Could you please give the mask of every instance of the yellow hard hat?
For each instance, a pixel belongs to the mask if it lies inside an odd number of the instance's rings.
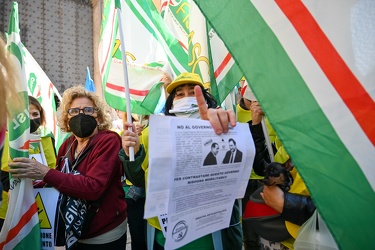
[[[198,74],[189,72],[183,72],[167,86],[166,90],[169,94],[177,87],[181,85],[190,83],[199,85],[203,87],[204,87],[203,83],[200,76]]]

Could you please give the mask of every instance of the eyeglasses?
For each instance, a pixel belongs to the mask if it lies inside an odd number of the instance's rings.
[[[77,108],[72,108],[68,109],[68,114],[72,116],[77,116],[82,110],[85,115],[93,115],[95,112],[99,111],[99,108],[95,107],[84,107],[83,109]]]

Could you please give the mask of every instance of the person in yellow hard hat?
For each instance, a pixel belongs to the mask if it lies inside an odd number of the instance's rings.
[[[212,110],[217,108],[217,103],[210,93],[205,89],[200,76],[194,73],[184,72],[179,75],[172,83],[167,86],[166,90],[170,96],[166,99],[165,110],[165,115],[171,116],[197,118],[202,118],[199,108],[200,107],[197,101],[195,92],[198,90],[203,97],[205,102],[202,106],[206,109]],[[132,166],[136,166],[141,163],[147,179],[148,171],[148,128],[144,129],[140,138],[135,132],[128,131],[127,127],[131,127],[135,130],[134,124],[129,123],[125,123],[124,131],[122,137],[122,149],[119,153],[120,158],[123,162],[125,168],[132,169]],[[222,239],[220,243],[224,249],[240,250],[242,247],[242,229],[240,223],[239,212],[239,205],[235,204],[232,214],[230,225],[229,227],[220,231]],[[214,249],[214,242],[211,233],[187,244],[179,249],[210,249]],[[164,249],[165,241],[158,218],[155,217],[148,219],[148,224],[155,228],[155,240],[152,244],[155,249]],[[129,146],[134,147],[135,159],[134,163],[129,161]],[[221,121],[219,116],[215,116],[215,120],[214,129],[221,122],[228,124],[227,120]],[[231,113],[232,121],[232,125],[234,125],[235,119],[234,113]],[[228,111],[220,110],[223,115]]]

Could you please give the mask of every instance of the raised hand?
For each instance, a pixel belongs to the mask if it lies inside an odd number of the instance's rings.
[[[260,123],[261,122],[264,115],[264,113],[260,105],[257,101],[252,101],[250,107],[251,112],[252,116],[252,125],[256,125]]]
[[[227,133],[229,128],[229,125],[233,127],[236,125],[236,118],[235,113],[231,110],[216,109],[208,108],[204,97],[202,91],[201,87],[197,85],[198,86],[195,86],[194,90],[198,105],[200,114],[200,118],[204,120],[209,120],[215,132],[215,133],[219,135],[223,133]]]
[[[129,147],[134,147],[134,153],[135,155],[138,151],[140,146],[140,141],[138,136],[136,132],[132,132],[135,131],[136,131],[135,125],[133,123],[125,122],[124,124],[124,128],[123,132],[121,136],[122,143],[122,147],[124,150],[127,156],[129,156]],[[133,128],[132,129],[132,131],[129,130],[129,127]]]

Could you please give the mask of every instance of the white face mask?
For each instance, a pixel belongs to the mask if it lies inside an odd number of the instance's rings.
[[[184,97],[184,98],[177,100],[173,101],[172,109],[169,110],[169,113],[174,113],[176,116],[181,117],[199,118],[199,111],[196,99],[195,97]]]

